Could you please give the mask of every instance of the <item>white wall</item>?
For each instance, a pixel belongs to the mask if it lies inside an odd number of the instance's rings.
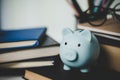
[[[66,0],[2,0],[2,29],[6,30],[15,29],[20,29],[27,28],[38,27],[42,25],[45,26],[49,27],[48,28],[47,34],[51,36],[55,39],[60,42],[62,37],[61,32],[65,27],[71,27],[69,28],[74,29],[75,22],[74,13],[71,9],[69,5],[66,2]]]

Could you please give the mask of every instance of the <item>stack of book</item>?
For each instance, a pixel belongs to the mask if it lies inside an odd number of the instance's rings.
[[[78,24],[77,29],[83,29],[81,30],[86,29],[87,29],[91,31],[95,34],[99,41],[101,45],[101,54],[105,56],[103,60],[102,61],[103,63],[105,59],[107,64],[105,65],[110,68],[120,72],[120,64],[119,66],[120,60],[120,23],[116,23],[116,22],[112,20],[114,19],[111,19],[107,21],[104,25],[97,27],[92,26],[89,24],[88,23]]]
[[[0,32],[0,68],[3,68],[8,69],[6,68],[13,69],[30,68],[45,66],[49,66],[53,65],[54,60],[53,57],[58,55],[59,47],[59,43],[57,42],[53,39],[47,35],[46,34],[46,29],[45,27],[41,27],[39,28],[28,29],[18,30],[5,30]]]
[[[77,29],[87,29],[93,32],[94,32],[95,35],[106,38],[106,39],[110,39],[112,41],[118,41],[116,42],[120,43],[120,23],[114,21],[113,19],[111,19],[107,20],[107,21],[104,25],[97,27],[89,25],[88,23],[78,24]],[[111,43],[112,43],[112,42],[111,41]]]

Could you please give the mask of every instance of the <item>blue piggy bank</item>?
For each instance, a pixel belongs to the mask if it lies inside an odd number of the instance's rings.
[[[89,72],[91,64],[93,64],[96,60],[98,58],[100,49],[99,44],[97,39],[94,35],[93,33],[92,33],[88,30],[83,30],[83,31],[81,30],[73,31],[68,28],[67,28],[63,30],[63,39],[60,45],[60,58],[64,64],[63,69],[66,70],[71,70],[71,68],[79,68],[81,72],[85,72],[83,73]]]

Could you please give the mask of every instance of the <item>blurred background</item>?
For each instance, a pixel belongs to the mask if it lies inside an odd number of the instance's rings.
[[[48,28],[47,33],[47,34],[53,38],[57,41],[60,42],[62,37],[62,33],[60,32],[64,29],[62,28],[68,27],[74,30],[75,28],[76,21],[74,16],[74,12],[71,8],[66,1],[67,0],[0,0],[1,8],[1,25],[0,29],[6,30],[21,29],[31,28],[45,26]],[[120,0],[115,0],[113,4],[113,5],[117,2]],[[87,0],[84,1],[83,4],[86,3]],[[86,5],[81,5],[85,8]]]
[[[54,39],[59,42],[61,42],[62,38],[62,30],[67,27],[72,28],[70,29],[75,30],[76,28],[76,23],[75,14],[73,10],[70,5],[65,1],[67,0],[0,0],[0,30],[16,30],[20,29],[37,28],[43,26],[47,27],[47,35],[48,35]],[[0,80],[24,80],[20,78],[22,77],[14,77],[8,76],[8,79],[5,79],[4,75],[3,77],[0,77]],[[81,7],[85,10],[87,10],[87,6],[89,6],[86,4],[88,0],[78,0],[83,2],[82,3]],[[110,6],[113,7],[116,3],[120,2],[120,0],[114,0],[114,3]]]

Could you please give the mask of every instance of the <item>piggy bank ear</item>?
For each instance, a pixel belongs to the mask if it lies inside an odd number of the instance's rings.
[[[85,37],[85,39],[88,39],[86,40],[91,41],[92,34],[91,33],[89,30],[83,30],[81,33],[81,35]]]
[[[74,32],[70,29],[69,28],[65,28],[65,30],[64,28],[62,34],[63,32],[63,36]]]

